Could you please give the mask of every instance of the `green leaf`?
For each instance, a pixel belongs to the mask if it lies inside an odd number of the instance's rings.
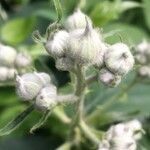
[[[142,7],[141,3],[136,2],[132,1],[125,1],[121,2],[121,4],[120,11],[123,12],[127,10],[139,7]]]
[[[51,113],[52,112],[48,110],[48,111],[45,112],[42,116],[38,123],[33,126],[30,130],[30,133],[34,133],[34,131],[35,131],[41,127],[42,125],[43,127],[43,125],[47,120],[49,117]]]
[[[115,88],[112,89],[99,87],[99,90],[98,87],[93,85],[91,88],[94,90],[94,93],[91,93],[87,98],[89,99],[87,99],[89,103],[86,107],[87,111],[89,111],[87,118],[90,118],[91,115],[91,120],[89,122],[97,126],[99,126],[109,122],[110,123],[114,122],[115,121],[120,121],[130,119],[137,117],[145,117],[149,116],[150,112],[149,107],[150,106],[149,95],[150,86],[146,85],[148,86],[143,85],[140,83],[138,83],[129,90],[129,91],[125,93],[129,95],[127,96],[124,102],[124,94],[123,94],[117,98],[116,96],[114,100],[114,95],[120,95],[119,93],[123,90],[121,87],[121,85],[119,87]],[[113,99],[113,101],[105,111],[103,111],[103,106],[109,101],[110,103],[111,99]],[[126,85],[131,83],[130,78],[128,78],[122,83],[122,85]],[[98,113],[90,113],[91,111],[89,110],[92,110]],[[90,101],[91,99],[92,101],[92,102]],[[101,114],[102,112],[102,116]]]
[[[59,22],[61,20],[62,16],[62,9],[61,4],[59,0],[53,0],[57,14],[57,22]]]
[[[117,35],[110,36],[105,39],[106,41],[107,42],[111,44],[118,42],[120,42],[120,35],[123,41],[124,42],[132,46],[133,44],[137,44],[143,40],[141,39],[147,39],[148,37],[148,36],[145,32],[145,31],[138,27],[133,25],[131,25],[120,23],[112,23],[104,27],[104,31],[105,33],[109,33],[113,31],[117,31],[118,29],[118,33],[115,34]]]
[[[16,96],[15,87],[11,86],[2,86],[4,87],[0,87],[0,106],[4,106],[7,105],[7,106],[18,103],[19,101],[18,97]]]
[[[70,150],[72,145],[72,143],[71,142],[67,142],[65,143],[59,147],[55,149],[58,150]]]
[[[95,6],[92,11],[91,10],[90,16],[92,19],[94,23],[94,25],[99,26],[100,26],[100,27],[104,25],[110,21],[118,18],[119,16],[118,6],[117,8],[114,2],[106,1],[102,1],[104,2],[101,2],[96,5]]]
[[[57,16],[55,12],[53,10],[47,9],[40,9],[36,11],[32,14],[39,17],[42,17],[49,20],[53,20],[54,21],[55,20]]]
[[[16,105],[16,102],[13,106],[12,103],[10,108],[8,105],[7,105],[5,109],[1,111],[0,116],[0,123],[1,121],[0,128],[1,128],[7,124],[11,119],[12,121],[12,116],[16,116],[18,114],[23,110],[27,107],[26,106],[21,104],[19,104],[17,103]]]
[[[18,125],[22,125],[21,124],[26,118],[33,110],[34,109],[34,105],[32,105],[30,106],[16,117],[16,118],[9,122],[4,128],[0,129],[0,136],[8,135],[9,134],[13,131],[18,127],[20,126]]]
[[[35,25],[36,21],[35,17],[31,17],[27,18],[21,18],[13,19],[3,24],[2,28],[1,29],[1,33],[0,35],[3,41],[7,42],[6,43],[14,45],[19,44],[26,40],[31,34]]]
[[[146,22],[149,29],[150,29],[150,0],[143,0],[143,9]]]

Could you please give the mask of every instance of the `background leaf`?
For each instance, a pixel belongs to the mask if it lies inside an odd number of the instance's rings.
[[[31,37],[31,34],[35,25],[36,21],[35,17],[31,17],[29,18],[21,18],[13,19],[3,24],[3,26],[1,28],[1,33],[0,35],[2,40],[12,45],[15,45],[21,43],[26,40],[30,35]]]
[[[149,7],[150,5],[150,1],[148,0],[143,0],[143,9],[145,17],[146,22],[149,29],[150,29],[150,11]]]

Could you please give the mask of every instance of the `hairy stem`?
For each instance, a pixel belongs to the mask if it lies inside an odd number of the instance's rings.
[[[90,127],[87,126],[84,121],[81,121],[80,124],[80,128],[81,130],[87,138],[91,141],[97,146],[99,145],[100,141],[96,136],[91,130]]]
[[[86,80],[86,84],[89,85],[95,81],[97,81],[98,75],[96,74],[97,75],[93,75],[87,78]]]
[[[78,127],[80,120],[82,120],[83,114],[84,101],[85,95],[85,86],[86,88],[85,84],[86,86],[85,82],[84,69],[79,66],[77,66],[76,76],[76,80],[75,95],[78,97],[76,109],[76,114],[72,121],[70,133],[69,138],[71,141],[74,137],[74,131],[77,125]]]

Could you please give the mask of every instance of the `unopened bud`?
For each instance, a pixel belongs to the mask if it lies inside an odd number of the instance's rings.
[[[51,78],[50,77],[47,73],[41,72],[40,73],[34,72],[35,75],[39,78],[43,85],[44,86],[50,83],[51,82]]]
[[[64,56],[65,52],[65,51],[67,48],[67,44],[69,36],[68,32],[67,32],[63,30],[61,31],[59,31],[56,33],[55,34],[53,38],[54,39],[49,39],[46,44],[45,47],[48,53],[54,57],[60,57]]]
[[[148,77],[149,79],[150,75],[150,66],[143,66],[139,68],[139,75],[142,77]]]
[[[25,68],[30,66],[32,61],[31,58],[31,56],[26,52],[22,52],[18,53],[16,57],[15,62],[16,67],[21,68]]]
[[[92,27],[87,21],[87,25],[85,29],[79,29],[75,30],[70,33],[69,46],[68,52],[67,54],[74,59],[79,64],[85,64],[89,63],[90,64],[94,64],[98,57],[99,57],[99,65],[102,65],[103,63],[103,57],[104,53],[103,44],[101,40],[101,37],[98,31],[92,28]]]
[[[9,46],[7,46],[0,44],[0,66],[6,66],[11,67],[9,66],[14,66],[14,64],[17,53],[15,49]]]
[[[149,44],[146,40],[142,40],[144,41],[142,42],[138,45],[137,46],[135,52],[135,58],[138,63],[143,64],[148,64],[146,63],[150,62],[149,60],[150,56],[150,42]]]
[[[21,76],[17,76],[16,81],[16,83],[17,93],[19,97],[25,100],[31,100],[35,98],[38,94],[43,86],[43,84],[38,76],[33,73],[27,73]]]
[[[130,121],[126,123],[125,124],[126,127],[130,129],[133,133],[133,137],[137,140],[141,139],[142,135],[142,131],[143,131],[141,122],[140,122],[137,120],[134,120]]]
[[[110,141],[111,145],[110,144],[111,150],[136,150],[137,147],[136,144],[135,140],[131,137],[124,134],[124,135],[117,137],[115,137]]]
[[[13,68],[9,68],[8,71],[8,75],[7,76],[8,80],[10,80],[14,79],[16,74],[17,74],[17,70]]]
[[[70,58],[64,57],[60,58],[59,57],[56,61],[56,68],[59,70],[65,71],[69,71],[69,70],[73,69],[74,65],[74,61]]]
[[[134,64],[134,60],[133,56],[130,51],[127,45],[126,45],[122,43],[118,43],[113,45],[108,48],[105,54],[105,63],[108,69],[114,73],[117,74],[122,75],[126,74],[133,68]]]
[[[118,85],[121,81],[121,76],[113,74],[113,73],[106,69],[101,69],[99,73],[99,81],[100,81],[105,85],[110,87],[114,87]]]
[[[135,57],[136,61],[140,64],[146,64],[147,62],[147,57],[146,59],[145,55],[141,54],[136,54]]]
[[[36,99],[35,106],[38,110],[45,111],[50,109],[54,107],[55,105],[56,107],[57,101],[56,102],[57,94],[56,87],[53,85],[48,85],[42,89],[38,95]]]
[[[0,81],[6,81],[7,79],[8,72],[8,68],[4,67],[0,67]]]
[[[65,28],[70,31],[77,29],[83,29],[81,28],[85,29],[86,25],[86,19],[85,19],[86,17],[90,25],[92,25],[92,23],[91,19],[82,12],[81,11],[80,9],[76,9],[78,10],[76,11],[70,16],[68,18],[65,23]]]
[[[108,141],[107,140],[103,140],[103,142],[102,140],[99,146],[99,149],[97,150],[110,150],[110,145]]]

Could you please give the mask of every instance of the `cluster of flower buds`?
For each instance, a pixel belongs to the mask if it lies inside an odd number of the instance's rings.
[[[17,75],[16,79],[16,83],[17,93],[19,97],[23,100],[28,101],[33,101],[35,98],[35,107],[40,110],[42,110],[44,111],[49,109],[55,105],[56,101],[57,90],[55,86],[51,83],[51,79],[49,75],[45,73],[41,72],[39,73],[36,72],[32,73],[28,73],[24,74],[21,76]]]
[[[134,59],[127,45],[126,45],[122,43],[117,43],[113,45],[109,45],[104,42],[101,34],[99,30],[93,27],[91,19],[83,13],[82,14],[81,10],[77,9],[72,15],[68,17],[65,23],[65,30],[56,31],[56,33],[51,36],[50,37],[45,45],[45,47],[48,53],[55,58],[56,58],[56,67],[61,70],[70,70],[76,65],[74,64],[78,64],[82,66],[88,65],[92,65],[100,70],[99,73],[99,80],[103,83],[108,86],[113,87],[119,84],[121,80],[121,77],[128,73],[133,67],[134,63]]]
[[[135,53],[135,58],[137,62],[137,63],[141,65],[139,69],[139,75],[143,76],[141,77],[146,77],[150,78],[150,43],[149,43],[145,40],[143,40],[143,42],[139,44],[136,48]]]
[[[122,43],[115,43],[117,44],[109,45],[108,44],[106,51],[105,49],[104,61],[105,65],[103,70],[102,68],[99,73],[99,81],[100,81],[106,85],[111,87],[115,87],[116,86],[121,82],[121,78],[125,75],[133,68],[134,64],[134,58],[127,45],[126,45]]]
[[[142,136],[142,131],[143,131],[141,123],[137,120],[133,120],[125,123],[121,123],[113,126],[107,131],[105,139],[100,143],[99,150],[136,150],[137,148],[137,142]]]
[[[58,95],[56,86],[52,84],[51,79],[51,78],[47,73],[41,72],[35,72],[31,73],[26,73],[22,75],[21,76],[17,75],[16,80],[16,87],[17,95],[24,101],[34,102],[35,106],[36,109],[37,107],[37,110],[44,111],[49,110],[56,106],[57,105],[67,103],[71,103],[76,101],[77,99],[77,98],[74,94],[66,95]]]
[[[31,64],[31,58],[27,53],[23,52],[16,53],[18,52],[13,48],[12,47],[0,44],[0,81],[2,81],[13,80],[18,69],[21,69],[29,67]]]
[[[67,30],[62,30],[55,32],[52,37],[51,35],[50,37],[45,45],[45,47],[48,53],[55,58],[56,58],[56,67],[61,70],[69,70],[73,68],[75,64],[85,65],[90,64],[96,64],[100,66],[103,64],[103,59],[105,47],[105,45],[102,41],[102,38],[100,33],[98,29],[93,28],[91,19],[83,13],[78,9],[78,10],[74,12],[71,16],[68,17],[65,23],[65,29]]]

